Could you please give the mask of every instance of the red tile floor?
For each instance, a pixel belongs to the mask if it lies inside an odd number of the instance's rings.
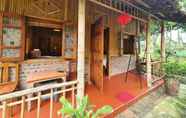
[[[128,75],[128,80],[129,81],[125,82],[125,74],[121,74],[111,77],[109,78],[111,79],[105,78],[104,81],[104,90],[105,91],[101,92],[93,85],[86,85],[86,93],[89,97],[91,104],[95,105],[96,107],[97,108],[98,108],[104,105],[109,105],[113,106],[114,110],[114,112],[113,113],[106,116],[105,117],[111,118],[115,115],[127,108],[130,105],[134,103],[142,97],[146,95],[153,90],[154,90],[158,87],[163,84],[163,80],[161,80],[155,83],[152,88],[148,89],[147,86],[145,77],[142,77],[142,89],[140,86],[140,77],[132,72],[131,71]],[[50,102],[48,101],[42,101],[41,110],[41,115],[40,113],[41,118],[49,118],[49,110]],[[25,118],[36,118],[36,115],[37,109],[33,107],[32,111],[30,112],[26,112],[25,114]],[[57,115],[57,111],[59,110],[61,106],[59,102],[54,102],[54,114],[53,112],[54,118],[59,118],[61,117]],[[18,108],[14,109],[14,118],[19,118],[19,114],[17,114],[15,113],[21,109]],[[0,113],[0,118],[1,118],[1,114]],[[36,103],[35,105],[32,106],[36,106]]]

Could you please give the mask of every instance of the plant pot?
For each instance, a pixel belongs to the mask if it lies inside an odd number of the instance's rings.
[[[180,83],[179,80],[175,79],[167,79],[166,82],[166,91],[168,95],[174,96],[178,95],[179,87]]]

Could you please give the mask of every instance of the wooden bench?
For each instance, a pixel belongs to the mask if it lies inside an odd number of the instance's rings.
[[[28,77],[27,82],[29,86],[29,88],[35,87],[33,86],[36,84],[38,84],[44,82],[48,82],[56,80],[60,80],[61,78],[62,82],[65,82],[66,80],[66,72],[50,71],[46,71],[44,72],[37,72],[31,73]],[[28,106],[27,110],[30,111],[31,109],[31,102],[28,102]],[[33,97],[31,96],[33,95],[28,95],[29,98]],[[65,93],[62,95],[65,96]],[[66,88],[61,88],[64,89]]]

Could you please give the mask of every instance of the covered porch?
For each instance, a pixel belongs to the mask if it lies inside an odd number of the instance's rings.
[[[113,115],[118,113],[125,109],[131,104],[135,102],[164,83],[162,79],[164,75],[162,71],[161,66],[165,59],[165,42],[163,18],[159,16],[146,11],[136,3],[122,0],[60,0],[60,2],[45,0],[28,1],[23,0],[19,4],[12,0],[8,2],[1,0],[2,6],[1,29],[13,28],[20,29],[20,41],[17,47],[14,41],[6,42],[2,44],[2,54],[0,59],[5,70],[2,79],[8,81],[12,77],[17,81],[13,83],[9,82],[13,89],[9,86],[1,86],[7,91],[0,96],[1,101],[0,106],[2,118],[6,118],[7,115],[24,118],[32,115],[38,118],[46,116],[52,118],[57,117],[57,112],[61,106],[57,99],[57,103],[54,99],[63,96],[71,100],[72,104],[76,105],[75,96],[82,97],[88,95],[92,104],[98,108],[104,105],[112,105],[114,109]],[[150,29],[152,20],[156,20],[161,23],[161,58],[155,61],[151,59],[151,54],[152,42]],[[142,34],[146,43],[145,58],[141,64],[146,68],[143,73],[135,71],[143,68],[137,68],[138,57],[140,52],[140,34]],[[117,18],[124,13],[134,19],[125,26],[121,26],[117,22]],[[17,26],[3,22],[3,18],[14,18],[14,14],[19,14],[21,25]],[[39,11],[37,14],[29,10],[35,8]],[[34,76],[42,73],[43,79],[39,75],[33,80]],[[46,77],[52,70],[52,74],[49,74],[50,80]],[[10,67],[14,72],[8,73]],[[60,79],[65,81],[53,81],[56,79]],[[29,9],[24,8],[24,2]],[[13,15],[8,13],[6,12],[13,12]],[[64,3],[62,7],[58,5]],[[13,62],[17,66],[12,66]],[[113,117],[112,115],[107,117]]]
[[[163,80],[158,80],[160,81],[155,82],[152,88],[148,88],[147,85],[146,77],[143,76],[142,86],[143,86],[141,89],[140,84],[140,76],[136,74],[137,73],[131,71],[128,76],[128,82],[125,82],[125,79],[126,73],[121,74],[111,77],[110,80],[107,78],[104,79],[105,84],[104,89],[105,90],[101,93],[94,85],[86,85],[86,90],[85,94],[89,96],[90,102],[91,104],[95,106],[95,109],[99,108],[105,105],[109,105],[113,106],[113,111],[112,113],[105,116],[103,117],[107,117],[111,118],[115,116],[119,113],[126,109],[136,102],[150,93],[150,92],[155,91],[160,87],[163,86],[164,82]],[[62,103],[61,105],[57,99],[57,101],[53,101],[53,105],[51,106],[51,101],[52,100],[47,100],[41,99],[39,111],[39,117],[43,118],[44,117],[48,118],[49,117],[60,118],[60,115],[58,115],[58,111],[62,107]],[[29,118],[30,116],[34,117],[38,117],[38,102],[37,100],[32,102],[32,107],[31,111],[24,110],[21,104],[23,104],[22,101],[20,105],[16,105],[11,107],[7,107],[7,111],[15,118],[19,118],[21,117],[23,112],[24,112],[24,118]],[[71,91],[65,93],[69,94],[67,95],[67,99],[73,102],[73,97]],[[26,98],[25,101],[25,109],[27,106],[26,102],[28,98]],[[8,103],[9,105],[17,102],[13,101],[15,102],[10,102]],[[4,115],[1,113],[3,112],[1,109],[0,116]],[[11,97],[11,94],[7,95]],[[52,112],[52,115],[51,117],[51,113]],[[19,99],[18,96],[17,99]],[[2,105],[1,108],[3,107]],[[52,106],[52,111],[51,109]]]

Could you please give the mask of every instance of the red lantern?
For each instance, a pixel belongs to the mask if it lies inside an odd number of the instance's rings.
[[[124,13],[117,18],[117,22],[121,25],[126,25],[132,21],[132,17],[126,13]]]

